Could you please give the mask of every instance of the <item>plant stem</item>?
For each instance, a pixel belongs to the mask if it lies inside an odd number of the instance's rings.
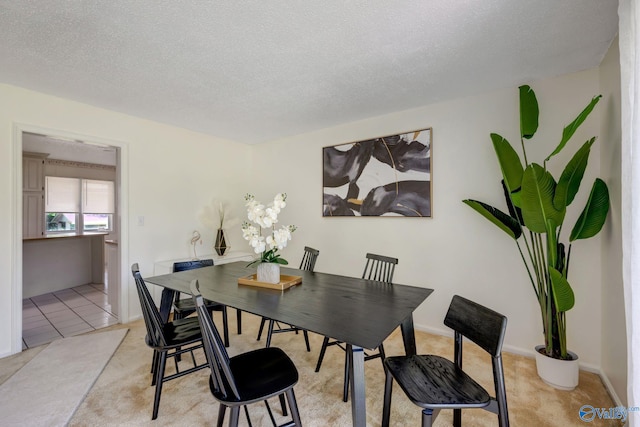
[[[552,351],[552,332],[551,327],[553,319],[552,307],[550,301],[551,298],[548,271],[546,264],[545,246],[541,235],[536,233],[533,237],[534,239],[535,252],[538,262],[538,270],[537,274],[539,283],[540,294],[539,295],[539,302],[543,318],[543,326],[545,338],[545,344],[547,355],[550,355],[550,351]]]
[[[556,320],[558,328],[560,357],[562,359],[567,359],[566,330],[566,318],[564,312],[556,312]]]
[[[526,150],[525,147],[524,140],[521,136],[521,143],[523,154],[524,159],[525,163],[525,167],[529,165],[527,158]]]
[[[526,269],[531,282],[531,284],[536,295],[539,299],[538,291],[536,287],[536,283],[533,278],[533,276],[531,272],[531,270],[525,258],[522,250],[520,246],[519,241],[516,240],[516,242],[521,258]],[[525,241],[526,243],[526,239],[525,237]]]

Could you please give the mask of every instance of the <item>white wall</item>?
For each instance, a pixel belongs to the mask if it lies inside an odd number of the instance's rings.
[[[85,136],[85,140],[97,139],[118,141],[126,146],[128,181],[123,183],[127,199],[128,241],[123,242],[130,256],[122,267],[127,273],[132,262],[139,262],[143,276],[153,273],[153,261],[189,256],[191,234],[197,228],[203,237],[204,244],[210,248],[213,244],[215,230],[205,227],[198,215],[213,198],[228,200],[241,198],[243,194],[233,186],[246,187],[246,160],[249,156],[250,147],[201,134],[47,95],[7,85],[0,85],[0,216],[5,219],[0,227],[0,357],[10,353],[11,347],[12,291],[13,281],[17,280],[13,267],[16,258],[22,255],[12,247],[13,235],[21,220],[13,216],[20,196],[15,191],[14,177],[20,165],[14,164],[13,127],[16,123]],[[130,274],[126,274],[128,281],[129,311],[124,318],[138,315],[140,310]],[[241,240],[240,234],[231,232],[229,244],[236,246]],[[138,216],[145,216],[144,226],[137,226]]]
[[[600,134],[601,158],[601,165],[603,176],[610,190],[611,207],[609,219],[603,230],[602,249],[602,287],[600,296],[602,300],[602,369],[623,405],[629,406],[626,390],[627,380],[627,366],[626,359],[627,351],[622,266],[621,171],[621,114],[620,75],[620,58],[617,38],[600,66],[600,86],[604,99],[602,112],[603,118]]]
[[[16,166],[12,163],[11,128],[15,122],[121,141],[128,146],[128,212],[129,232],[127,270],[132,262],[140,262],[143,275],[152,273],[153,261],[189,256],[189,242],[193,229],[199,229],[207,246],[213,244],[213,230],[204,228],[199,216],[213,198],[230,201],[242,219],[241,196],[249,191],[265,202],[277,192],[288,192],[290,202],[280,218],[283,223],[292,223],[300,227],[283,255],[296,264],[305,244],[321,250],[316,269],[359,276],[366,251],[397,256],[400,260],[395,279],[400,283],[435,288],[434,294],[415,312],[416,327],[445,332],[441,322],[452,295],[458,292],[508,315],[507,349],[528,353],[542,340],[538,307],[512,241],[460,201],[472,197],[500,207],[504,203],[499,185],[500,175],[488,135],[496,131],[518,146],[518,89],[502,90],[322,130],[257,146],[245,146],[168,126],[5,85],[0,85],[0,206],[0,214],[9,219],[0,230],[0,356],[8,353],[13,256],[10,243],[17,219],[12,217],[17,198],[11,183]],[[322,218],[322,147],[433,126],[433,219],[385,218]],[[594,368],[601,366],[603,341],[624,341],[624,331],[614,327],[604,333],[616,336],[602,337],[603,311],[621,310],[614,298],[609,306],[602,302],[601,238],[610,238],[605,235],[574,245],[570,280],[576,292],[576,306],[568,315],[569,347],[580,355],[583,366]],[[600,90],[600,71],[596,69],[531,83],[541,107],[540,130],[529,150],[530,157],[539,160],[555,147],[564,128]],[[557,175],[579,144],[594,135],[601,135],[592,152],[582,191],[569,212],[565,233],[569,232],[586,198],[588,186],[600,173],[600,152],[604,130],[600,126],[607,102],[606,98],[579,131],[566,151],[548,166]],[[233,250],[247,249],[237,229],[227,231]],[[130,315],[138,310],[136,297],[129,279]],[[145,226],[136,226],[139,216],[145,216]],[[607,175],[616,176],[615,168],[607,171]],[[427,351],[428,343],[418,344]]]
[[[423,329],[445,331],[442,321],[452,295],[458,293],[487,305],[508,316],[507,349],[532,354],[534,346],[543,342],[538,305],[513,241],[461,202],[464,198],[473,198],[504,207],[499,171],[489,136],[491,132],[498,132],[519,148],[518,90],[514,88],[429,106],[289,138],[255,147],[253,187],[246,189],[265,201],[278,192],[287,192],[289,199],[281,221],[299,226],[285,254],[286,258],[298,260],[304,244],[320,249],[316,270],[358,276],[363,269],[365,252],[371,252],[399,257],[395,278],[398,283],[435,288],[435,293],[413,314],[416,326]],[[432,168],[433,190],[433,218],[322,218],[322,147],[418,129],[433,127]],[[596,238],[574,244],[570,280],[576,292],[577,306],[568,314],[569,348],[579,354],[583,365],[596,369],[601,363],[600,241]],[[540,104],[540,128],[528,151],[529,159],[543,160],[558,144],[563,130],[599,91],[598,69],[531,83]],[[591,136],[598,135],[601,110],[596,110],[575,136],[568,148],[548,166],[557,176],[578,147]],[[599,145],[593,148],[583,189],[569,211],[564,233],[569,233],[585,202],[593,180],[599,173]],[[429,343],[419,343],[427,351]]]

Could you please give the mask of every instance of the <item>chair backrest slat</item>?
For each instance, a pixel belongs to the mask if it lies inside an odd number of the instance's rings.
[[[452,300],[445,318],[444,324],[475,343],[494,357],[498,357],[502,350],[502,345],[506,329],[507,321],[506,317],[488,308],[455,294]]]
[[[319,250],[305,246],[304,251],[303,257],[301,261],[299,269],[313,272],[314,270],[318,255],[319,255]]]
[[[175,262],[173,265],[173,272],[177,272],[195,269],[204,267],[213,266],[214,264],[213,259],[204,259],[200,260],[196,260],[180,262]]]
[[[197,260],[178,262],[173,263],[173,273],[178,272],[201,268],[215,265],[213,259],[204,259],[202,260]],[[176,303],[180,300],[181,296],[181,292],[175,292],[174,299],[174,303]]]
[[[398,258],[368,253],[366,255],[366,263],[362,278],[364,279],[378,281],[392,284],[395,267],[398,263]]]
[[[239,392],[235,383],[234,377],[229,365],[230,360],[228,354],[218,331],[204,303],[203,297],[200,293],[198,281],[193,279],[190,286],[197,312],[197,316],[201,329],[205,353],[208,363],[211,369],[211,379],[216,391],[227,397],[230,391],[236,399],[240,399]]]
[[[149,344],[155,347],[159,347],[166,346],[166,340],[164,336],[162,319],[158,310],[139,271],[139,267],[137,263],[132,264],[132,273],[135,281],[138,294],[146,327]]]

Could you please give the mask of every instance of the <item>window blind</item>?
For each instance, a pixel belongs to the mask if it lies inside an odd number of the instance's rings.
[[[114,202],[115,198],[114,193],[114,182],[112,181],[92,180],[84,179],[82,180],[83,202],[83,213],[88,214],[113,214],[115,210]]]
[[[45,212],[59,212],[76,213],[80,212],[80,179],[74,178],[68,178],[47,176],[45,179]]]

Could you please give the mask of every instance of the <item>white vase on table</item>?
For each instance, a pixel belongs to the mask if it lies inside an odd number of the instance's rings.
[[[280,282],[280,264],[276,263],[266,263],[264,262],[257,265],[257,281],[262,282],[276,284]]]

